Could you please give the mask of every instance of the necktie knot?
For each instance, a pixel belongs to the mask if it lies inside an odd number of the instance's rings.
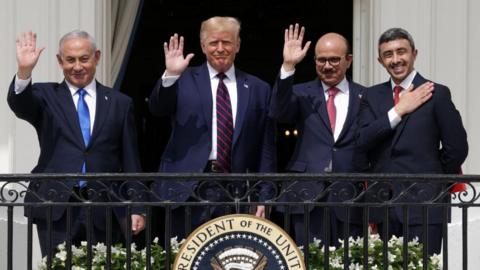
[[[85,94],[86,94],[86,90],[82,88],[81,88],[77,90],[78,95],[82,98],[84,98]]]
[[[219,72],[216,76],[220,79],[218,80],[222,81],[228,76],[224,75],[226,74],[222,72],[220,74]]]
[[[327,90],[327,91],[329,98],[334,98],[339,91],[339,89],[335,87],[332,87]]]

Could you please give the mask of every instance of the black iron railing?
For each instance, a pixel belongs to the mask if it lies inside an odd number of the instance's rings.
[[[106,269],[114,269],[110,262],[112,256],[113,232],[116,228],[111,219],[120,208],[126,216],[140,212],[146,217],[146,228],[141,240],[145,245],[147,261],[145,269],[153,269],[150,262],[151,246],[154,236],[152,224],[157,224],[154,219],[161,219],[166,224],[162,231],[163,243],[166,253],[164,264],[166,270],[172,265],[170,239],[173,235],[171,226],[174,211],[180,207],[185,214],[184,230],[187,234],[193,230],[191,212],[194,207],[219,207],[228,209],[225,213],[248,212],[252,206],[262,205],[266,207],[266,217],[270,218],[277,209],[281,209],[280,222],[287,233],[292,231],[290,219],[291,213],[299,209],[305,213],[316,207],[321,207],[324,217],[328,217],[333,207],[344,208],[347,219],[358,209],[362,209],[363,235],[368,235],[371,229],[368,224],[374,211],[388,218],[390,207],[402,207],[402,223],[408,224],[410,211],[421,209],[423,226],[426,233],[429,212],[440,207],[443,218],[443,269],[448,269],[449,252],[462,252],[462,269],[468,269],[468,241],[480,241],[480,239],[468,239],[468,209],[480,206],[478,187],[480,176],[472,175],[348,174],[208,174],[204,173],[184,174],[141,174],[32,174],[0,175],[0,211],[4,211],[6,218],[7,246],[0,251],[7,262],[1,262],[0,268],[17,269],[13,260],[13,248],[15,236],[13,216],[25,208],[27,229],[26,246],[27,269],[34,269],[37,262],[33,262],[33,235],[34,213],[45,213],[44,219],[50,224],[53,219],[52,212],[59,207],[65,207],[67,236],[72,228],[72,212],[78,208],[86,208],[87,224],[93,227],[92,212],[101,208],[107,218],[105,226],[106,262]],[[449,238],[447,225],[452,207],[460,207],[462,215],[462,250],[448,251]],[[131,232],[131,219],[126,219],[122,229],[126,232],[123,243],[126,247],[126,269],[131,269],[132,258],[131,247],[134,239]],[[65,269],[72,269],[72,239],[66,238]],[[403,241],[403,269],[408,269],[408,238]],[[91,267],[93,241],[87,236],[87,268]],[[322,188],[313,190],[298,188],[300,183],[323,183]],[[87,188],[79,194],[74,187],[80,178],[88,182]],[[349,227],[347,222],[344,228],[345,242],[345,259],[349,254],[348,239]],[[304,234],[309,236],[310,215],[304,215]],[[465,183],[465,191],[451,193],[452,188],[459,183]],[[308,248],[304,249],[304,258],[308,270],[311,262]],[[325,269],[329,269],[328,249],[324,249]],[[423,244],[423,262],[428,261],[427,245]],[[51,267],[53,254],[49,254],[46,259],[47,270]],[[389,256],[383,256],[384,267],[388,270]],[[326,229],[322,238],[328,242],[329,236]],[[382,254],[388,254],[388,247],[385,243]],[[363,261],[363,269],[368,269],[368,260]],[[161,216],[154,216],[155,209],[160,209]],[[348,258],[344,262],[344,269],[349,269]],[[307,248],[310,240],[306,237],[303,244]],[[364,247],[368,246],[368,237],[364,237]],[[364,258],[368,258],[368,251],[365,247]],[[383,231],[387,235],[388,228],[384,226]],[[177,183],[174,188],[167,183]],[[23,201],[27,195],[28,202]]]

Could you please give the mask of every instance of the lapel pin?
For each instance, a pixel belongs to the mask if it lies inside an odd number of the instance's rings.
[[[361,100],[362,98],[362,94],[359,94],[358,96]]]
[[[246,88],[250,88],[249,87],[248,85],[244,83],[244,85],[242,85]]]
[[[109,101],[108,100],[108,97],[106,96],[104,96],[105,100]]]

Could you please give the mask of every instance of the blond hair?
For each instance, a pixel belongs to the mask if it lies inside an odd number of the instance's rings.
[[[234,33],[239,40],[241,24],[237,18],[231,17],[226,17],[216,16],[208,19],[202,22],[200,32],[200,39],[202,43],[207,37],[207,32],[212,31],[220,32],[222,31],[226,31]]]

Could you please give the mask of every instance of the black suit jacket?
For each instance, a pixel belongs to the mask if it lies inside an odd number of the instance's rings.
[[[89,145],[85,147],[79,123],[77,112],[69,89],[66,83],[43,83],[29,84],[25,90],[19,94],[14,93],[14,80],[10,86],[7,99],[10,107],[16,116],[29,122],[37,132],[40,148],[38,163],[31,173],[80,173],[85,162],[88,173],[99,172],[137,172],[141,171],[138,155],[136,130],[134,125],[133,106],[131,99],[127,96],[97,82],[96,93],[96,111],[94,125]],[[26,202],[46,201],[53,198],[56,202],[65,202],[69,200],[72,189],[77,181],[57,182],[39,181],[30,183],[29,188],[32,192],[28,192],[25,198]],[[120,185],[98,182],[90,183],[86,187],[96,190],[105,190],[110,188],[114,191]],[[94,213],[94,223],[100,227],[104,225],[104,211],[97,207],[98,213]],[[42,207],[31,212],[31,216],[36,219],[46,219],[46,208]],[[65,212],[65,207],[53,207],[52,220],[59,220]],[[104,192],[96,199],[101,200],[109,200],[113,199]],[[120,211],[116,211],[118,218],[123,217]],[[52,190],[56,194],[52,197]]]
[[[357,136],[358,151],[367,153],[370,168],[363,168],[375,173],[406,173],[417,174],[421,173],[438,174],[457,174],[468,153],[467,136],[461,118],[452,101],[450,91],[445,85],[435,84],[432,98],[413,112],[404,116],[398,125],[392,130],[388,117],[388,111],[394,106],[392,87],[390,81],[369,88],[363,96],[359,117],[359,126]],[[445,187],[437,184],[419,184],[399,201],[419,202],[431,199]],[[420,208],[411,208],[409,214],[409,224],[418,224],[422,223],[422,213]],[[439,223],[443,220],[440,208],[429,210],[429,223]],[[397,196],[405,188],[406,184],[394,183],[392,188],[393,196]],[[413,81],[414,86],[419,86],[427,81],[418,72]],[[372,210],[372,220],[377,221],[382,220],[382,215]],[[401,208],[397,207],[396,211],[401,221],[402,214]],[[365,164],[363,161],[357,164]]]
[[[346,119],[343,127],[337,140],[334,139],[329,120],[324,92],[321,82],[318,78],[302,84],[293,85],[294,75],[282,80],[278,76],[274,89],[271,114],[279,122],[296,124],[299,134],[294,152],[290,161],[287,166],[287,170],[292,172],[311,173],[348,172],[354,172],[353,156],[355,145],[356,120],[360,104],[360,97],[365,87],[349,81],[349,105]],[[309,199],[319,199],[323,201],[340,201],[353,198],[359,193],[360,187],[352,183],[344,183],[336,182],[331,185],[331,191],[325,192],[326,186],[324,182],[298,182],[284,186],[284,191],[289,190],[282,199],[288,201],[295,201]],[[351,221],[361,222],[361,212],[355,211],[351,217]],[[344,211],[336,207],[335,212],[339,218],[345,221],[346,217]],[[318,198],[322,194],[326,195],[322,198]],[[339,197],[341,189],[343,195]]]

